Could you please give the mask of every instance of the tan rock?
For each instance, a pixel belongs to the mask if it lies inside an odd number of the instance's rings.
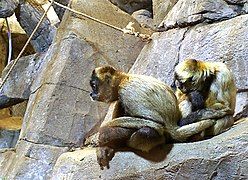
[[[0,172],[0,176],[9,179],[38,179],[36,178],[45,179],[49,179],[51,175],[52,169],[57,159],[60,155],[69,149],[65,147],[57,147],[41,144],[37,144],[21,140],[18,144],[14,152],[10,150],[0,151],[0,165],[1,167]]]
[[[153,20],[155,25],[158,26],[166,16],[168,13],[178,1],[179,0],[153,0]]]
[[[122,179],[186,179],[191,179],[192,177],[205,180],[213,178],[220,179],[228,179],[231,177],[244,178],[248,177],[247,166],[247,152],[248,138],[247,133],[248,123],[248,119],[236,125],[226,132],[207,140],[191,143],[181,143],[170,145],[166,145],[153,150],[148,156],[140,153],[126,152],[118,152],[110,163],[110,169],[101,170],[96,159],[96,152],[94,148],[86,148],[82,150],[78,150],[62,154],[58,159],[55,165],[51,180],[52,179],[66,179],[70,180],[77,179],[113,179],[117,180]]]

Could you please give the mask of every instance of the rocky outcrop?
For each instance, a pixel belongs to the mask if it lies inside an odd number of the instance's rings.
[[[164,29],[169,29],[178,27],[182,27],[194,25],[198,23],[205,22],[210,22],[223,20],[232,18],[245,12],[242,8],[245,6],[242,3],[238,4],[229,5],[228,3],[223,0],[197,0],[193,3],[189,0],[179,0],[176,4],[168,14],[160,26],[164,26],[166,28]]]
[[[52,169],[57,159],[60,155],[68,150],[68,148],[62,147],[57,147],[46,145],[40,144],[36,144],[25,141],[21,141],[16,145],[15,151],[11,150],[3,150],[0,154],[0,164],[1,168],[0,172],[0,176],[9,179],[47,179],[51,176]]]
[[[171,145],[167,145],[158,148],[145,157],[141,157],[133,152],[118,152],[110,163],[110,169],[101,170],[96,160],[95,149],[86,149],[65,153],[59,157],[55,165],[52,176],[54,180],[57,179],[113,179],[191,179],[192,177],[195,179],[228,179],[232,178],[245,179],[248,177],[247,166],[247,155],[248,151],[247,147],[248,143],[248,136],[247,132],[248,124],[248,118],[240,124],[236,125],[226,132],[210,139],[199,142],[189,143],[183,143]]]
[[[15,67],[11,73],[10,74],[1,91],[0,92],[0,108],[10,107],[11,106],[29,99],[30,94],[31,92],[30,87],[33,82],[42,63],[42,60],[39,55],[35,54],[37,55],[31,55],[26,57],[22,57],[17,63]],[[6,75],[13,63],[13,61],[4,69],[3,76],[3,77]]]
[[[56,38],[46,54],[35,61],[32,59],[25,61],[21,67],[18,63],[12,74],[22,69],[20,78],[24,78],[27,82],[24,89],[19,83],[19,79],[16,79],[17,85],[22,91],[16,91],[21,92],[26,88],[26,93],[21,93],[17,96],[29,95],[29,100],[24,118],[21,132],[15,153],[6,152],[0,155],[4,160],[1,166],[5,168],[0,170],[0,176],[12,179],[26,179],[38,177],[43,178],[49,178],[55,161],[61,153],[73,147],[79,147],[87,134],[95,125],[95,124],[103,119],[107,109],[107,105],[90,101],[89,95],[89,80],[93,67],[102,65],[109,64],[125,71],[129,70],[145,44],[142,40],[134,36],[128,35],[123,35],[123,33],[107,26],[95,22],[70,12],[66,12],[57,32]],[[137,31],[144,33],[149,32],[140,27],[136,20],[126,13],[118,9],[108,1],[97,0],[91,1],[82,0],[72,2],[71,7],[74,9],[87,14],[118,27],[123,28],[130,22],[134,22],[134,26]],[[10,91],[11,87],[6,83],[4,86],[4,92]],[[8,78],[9,83],[15,79]],[[31,68],[33,73],[29,73]],[[11,167],[6,165],[11,163]],[[39,69],[36,65],[40,64]],[[9,159],[5,159],[6,155]]]
[[[35,3],[31,1],[24,1],[20,3],[19,8],[16,14],[18,21],[23,29],[24,29],[29,37],[38,23],[44,12],[44,10],[41,5]],[[56,29],[55,27],[51,25],[51,23],[47,17],[46,16],[36,32],[32,38],[31,43],[36,52],[43,52],[47,51],[49,47],[52,43],[52,41],[54,37]]]
[[[9,17],[14,14],[14,12],[18,5],[19,4],[19,0],[2,0],[0,6],[0,18],[5,18]]]
[[[153,0],[153,21],[155,26],[157,27],[162,21],[170,11],[173,7],[178,1],[179,0]]]
[[[187,58],[192,58],[210,61],[218,61],[225,62],[231,69],[234,73],[237,86],[240,89],[247,89],[248,85],[247,73],[248,62],[247,60],[248,52],[246,48],[248,40],[248,30],[247,26],[248,20],[248,15],[242,15],[232,19],[212,24],[201,24],[189,28],[175,29],[160,33],[155,33],[152,37],[153,41],[149,44],[145,46],[136,61],[131,71],[140,74],[151,75],[169,84],[171,84],[173,80],[174,66],[180,62]],[[237,100],[237,105],[236,112],[241,111],[243,108],[242,104],[247,104],[247,92],[238,93]]]
[[[168,84],[172,84],[175,65],[187,58],[194,58],[209,61],[224,61],[234,73],[237,85],[240,90],[237,97],[237,104],[236,113],[243,111],[247,113],[248,96],[247,91],[247,50],[248,44],[247,33],[248,15],[244,14],[248,8],[246,1],[233,1],[229,0],[207,1],[198,0],[191,4],[187,0],[171,1],[153,1],[157,12],[153,12],[154,17],[157,16],[157,22],[164,20],[162,24],[171,30],[153,33],[151,42],[145,42],[134,36],[129,35],[71,12],[65,13],[54,40],[48,51],[34,62],[33,58],[17,65],[4,87],[4,93],[10,92],[15,83],[20,89],[16,92],[11,92],[8,96],[18,93],[15,97],[24,97],[29,99],[20,136],[16,146],[16,150],[2,150],[0,154],[0,176],[9,179],[183,179],[187,178],[204,179],[248,179],[247,168],[247,135],[248,119],[246,118],[224,133],[207,140],[191,143],[166,144],[147,154],[132,151],[118,152],[110,164],[110,169],[101,171],[96,159],[95,149],[86,147],[81,150],[78,148],[87,136],[96,131],[104,117],[108,108],[106,104],[91,102],[89,96],[89,81],[92,69],[99,66],[108,64],[126,72],[132,67],[130,72],[140,74],[152,75]],[[79,0],[72,1],[70,6],[76,10],[120,28],[124,28],[130,22],[134,22],[135,31],[146,34],[151,32],[144,28],[130,15],[122,11],[107,0]],[[134,14],[135,18],[147,16],[147,11],[142,10]],[[26,87],[21,86],[22,78],[26,80]],[[15,72],[19,72],[17,80],[14,78]],[[73,153],[67,151],[76,149]],[[161,13],[162,7],[166,7]]]

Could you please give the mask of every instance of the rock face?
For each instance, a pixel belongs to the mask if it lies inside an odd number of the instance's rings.
[[[155,26],[158,26],[166,16],[177,2],[179,1],[177,0],[153,0],[153,19]]]
[[[247,58],[248,52],[246,48],[248,46],[247,42],[248,34],[247,35],[248,30],[247,26],[248,22],[248,15],[243,15],[232,19],[217,23],[211,24],[199,24],[197,26],[179,29],[175,29],[160,33],[155,33],[152,37],[153,41],[149,44],[145,46],[136,61],[131,71],[140,74],[151,75],[169,84],[172,84],[175,65],[187,58],[192,58],[210,61],[218,61],[225,62],[231,69],[234,73],[237,86],[240,89],[247,89],[248,85],[248,79],[247,75],[248,71],[248,63]],[[241,104],[247,104],[247,92],[239,93],[237,101],[237,111],[242,110]],[[240,103],[241,101],[246,103]]]
[[[169,28],[182,27],[202,22],[209,22],[222,20],[231,18],[235,16],[236,16],[242,12],[242,10],[236,6],[231,6],[227,4],[228,3],[223,0],[197,0],[192,3],[191,0],[179,0],[165,18],[163,22],[163,26],[167,29]]]
[[[44,12],[41,5],[35,4],[31,2],[33,1],[25,1],[21,3],[20,2],[19,8],[17,13],[16,13],[18,21],[27,34],[30,36],[40,19]],[[52,42],[52,41],[54,37],[56,28],[52,26],[48,18],[45,18],[44,20],[34,35],[31,41],[31,43],[36,52],[43,52],[47,51]]]
[[[108,64],[126,72],[131,68],[131,73],[151,75],[169,84],[173,82],[174,66],[186,58],[193,58],[208,61],[224,61],[234,73],[239,92],[237,96],[237,104],[236,113],[244,111],[247,116],[248,98],[247,86],[248,28],[247,1],[223,0],[196,0],[191,3],[187,0],[169,1],[153,0],[153,19],[145,19],[159,24],[163,19],[162,25],[166,27],[167,31],[153,33],[151,42],[145,42],[134,36],[125,34],[112,28],[88,19],[77,14],[66,11],[64,15],[52,44],[46,53],[27,57],[20,60],[4,86],[0,100],[15,98],[28,101],[20,136],[14,151],[10,149],[4,149],[0,151],[0,177],[8,179],[244,179],[248,178],[247,169],[248,121],[247,117],[240,122],[224,133],[207,140],[192,143],[176,144],[167,144],[157,148],[149,154],[128,151],[124,152],[118,152],[110,164],[110,169],[101,171],[96,159],[95,149],[84,146],[81,151],[78,147],[83,143],[84,139],[97,130],[108,109],[108,105],[90,101],[89,94],[90,89],[89,82],[91,72],[95,67]],[[120,28],[124,28],[130,22],[134,22],[134,27],[138,32],[147,34],[151,32],[144,28],[130,15],[120,9],[107,0],[80,0],[72,1],[69,7]],[[141,10],[132,14],[137,18],[147,16],[147,11]],[[8,143],[4,147],[12,147],[11,143],[18,138],[3,141]],[[146,6],[147,1],[135,1]],[[24,113],[16,113],[19,117]],[[75,152],[67,152],[76,148]],[[8,106],[5,101],[2,105]]]
[[[17,0],[2,0],[0,6],[0,18],[4,18],[9,17],[14,14],[14,11],[19,3],[19,1]]]
[[[60,155],[68,150],[68,148],[62,147],[57,147],[46,145],[30,143],[31,142],[22,141],[17,144],[15,152],[11,151],[3,151],[0,155],[0,163],[1,167],[0,176],[5,177],[9,179],[48,179],[50,176],[53,167],[57,159]]]
[[[8,78],[3,88],[0,92],[0,108],[4,108],[24,101],[28,99],[30,95],[31,91],[30,89],[31,85],[33,82],[42,63],[42,60],[39,55],[31,55],[26,57],[22,57],[18,62]],[[13,61],[4,69],[3,76],[4,77],[6,75],[13,63]]]
[[[103,119],[107,109],[107,105],[94,102],[89,99],[89,80],[92,70],[97,66],[109,64],[125,71],[129,70],[145,44],[142,40],[134,36],[129,35],[125,35],[121,32],[106,26],[84,18],[69,12],[66,12],[58,30],[54,42],[46,53],[35,62],[32,58],[23,62],[19,61],[12,74],[13,75],[18,71],[24,75],[19,78],[24,78],[26,85],[17,84],[22,81],[17,78],[15,81],[17,86],[20,88],[17,92],[10,92],[12,87],[8,86],[14,80],[11,75],[4,87],[4,93],[11,97],[16,93],[20,93],[14,97],[28,98],[29,100],[23,122],[21,133],[16,148],[16,152],[5,152],[0,154],[0,158],[3,162],[1,165],[0,177],[6,177],[12,179],[33,179],[38,178],[45,179],[50,177],[54,163],[61,153],[68,150],[68,147],[79,147],[82,143],[85,137],[98,121]],[[91,1],[72,1],[71,8],[87,14],[118,27],[123,28],[130,22],[134,22],[135,29],[143,34],[148,31],[140,27],[137,21],[128,14],[120,10],[108,1],[97,0]],[[91,11],[94,7],[95,11]]]
[[[159,148],[148,156],[147,158],[143,158],[132,152],[118,152],[110,163],[110,169],[101,170],[96,161],[95,149],[87,149],[65,153],[59,157],[55,165],[52,179],[124,179],[191,179],[193,176],[193,179],[227,179],[231,178],[246,179],[248,176],[247,168],[248,138],[247,130],[248,126],[248,118],[245,121],[233,127],[228,131],[218,136],[200,142],[168,145]],[[155,155],[158,159],[152,159]]]

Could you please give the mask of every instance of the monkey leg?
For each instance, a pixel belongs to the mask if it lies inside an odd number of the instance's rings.
[[[118,118],[112,119],[112,120],[102,124],[101,127],[122,127],[134,129],[141,129],[143,127],[149,127],[155,130],[161,135],[165,134],[164,133],[164,126],[156,122],[149,119],[147,119],[136,117],[120,117]]]
[[[173,138],[176,140],[181,141],[185,141],[191,136],[199,133],[205,130],[210,127],[215,125],[216,121],[215,120],[207,119],[209,120],[204,120],[194,123],[183,126],[178,128],[175,133],[172,137]]]
[[[143,127],[132,134],[128,142],[128,146],[133,148],[139,150],[146,152],[148,152],[153,148],[160,144],[166,143],[165,142],[165,137],[160,135],[159,134],[157,131],[149,127]]]
[[[206,136],[212,136],[217,135],[223,132],[229,128],[234,124],[234,120],[233,116],[226,116],[226,117],[219,119],[216,120],[216,124],[213,126],[207,129],[206,128],[205,135]]]
[[[137,129],[133,129],[121,127],[101,127],[99,131],[99,143],[100,147],[103,146],[107,146],[115,149],[121,147],[126,146],[125,142],[127,142],[131,136],[136,130]]]
[[[109,168],[109,163],[112,159],[113,158],[115,153],[115,149],[122,147],[127,145],[127,142],[131,136],[136,130],[135,129],[131,129],[119,127],[101,127],[99,131],[99,146],[101,147],[98,147],[96,152],[97,154],[97,160],[102,170],[105,167]]]

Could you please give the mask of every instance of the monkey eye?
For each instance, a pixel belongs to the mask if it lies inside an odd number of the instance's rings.
[[[193,82],[193,76],[189,78],[188,77],[188,82]]]
[[[90,83],[90,87],[91,85],[92,89],[96,89],[96,86],[95,81],[91,80]]]

